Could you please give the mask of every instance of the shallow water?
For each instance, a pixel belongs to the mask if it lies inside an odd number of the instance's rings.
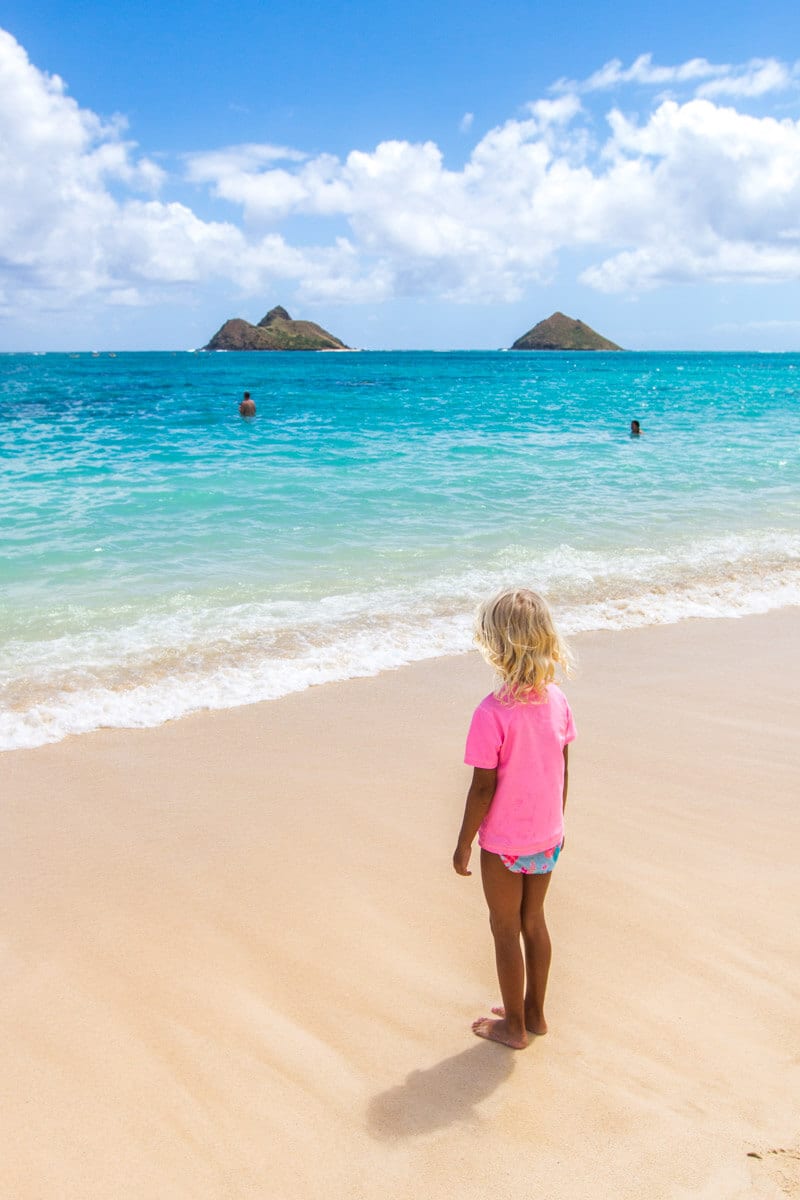
[[[104,725],[151,725],[200,707],[225,707],[468,647],[471,609],[484,593],[511,581],[538,587],[548,596],[565,630],[629,627],[699,616],[735,616],[800,603],[800,355],[423,353],[159,354],[0,356],[1,532],[0,747],[30,746]],[[253,421],[238,418],[238,399],[247,387],[259,406]],[[642,439],[627,436],[632,416],[642,420]]]

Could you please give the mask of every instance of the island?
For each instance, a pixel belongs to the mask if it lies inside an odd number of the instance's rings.
[[[548,318],[540,322],[513,343],[511,350],[610,351],[621,351],[622,347],[602,336],[581,321],[557,311]]]
[[[203,349],[209,351],[228,351],[345,350],[350,349],[343,342],[314,322],[292,319],[284,307],[276,306],[255,326],[239,317],[227,320]]]

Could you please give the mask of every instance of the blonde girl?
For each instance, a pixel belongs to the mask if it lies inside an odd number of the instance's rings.
[[[474,768],[452,866],[459,875],[468,875],[472,843],[477,831],[479,838],[483,889],[489,909],[502,1006],[493,1009],[497,1019],[481,1017],[471,1025],[475,1034],[520,1050],[528,1044],[528,1034],[545,1034],[544,1002],[552,947],[543,910],[548,884],[564,840],[563,816],[568,787],[568,745],[575,737],[574,720],[565,696],[554,681],[557,669],[567,670],[568,656],[545,601],[535,592],[520,588],[504,591],[479,606],[476,625],[476,644],[497,674],[496,689],[482,700],[473,715],[467,739],[465,762]]]

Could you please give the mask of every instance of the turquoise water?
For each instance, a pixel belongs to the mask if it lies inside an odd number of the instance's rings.
[[[484,593],[511,581],[537,586],[547,594],[565,629],[620,628],[697,616],[736,615],[800,603],[800,355],[413,353],[0,355],[1,569],[0,747],[28,746],[105,725],[151,725],[200,707],[225,707],[468,647],[471,608]],[[258,403],[254,421],[239,419],[236,405],[246,387]],[[627,436],[631,417],[640,418],[645,435],[636,442]]]

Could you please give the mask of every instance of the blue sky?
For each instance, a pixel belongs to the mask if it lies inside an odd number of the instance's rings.
[[[202,345],[228,315],[257,320],[275,303],[322,323],[350,344],[370,348],[503,346],[556,308],[571,313],[629,348],[799,349],[800,332],[800,76],[796,3],[547,6],[533,3],[401,3],[213,4],[10,3],[4,5],[0,38],[0,349],[168,349]]]

